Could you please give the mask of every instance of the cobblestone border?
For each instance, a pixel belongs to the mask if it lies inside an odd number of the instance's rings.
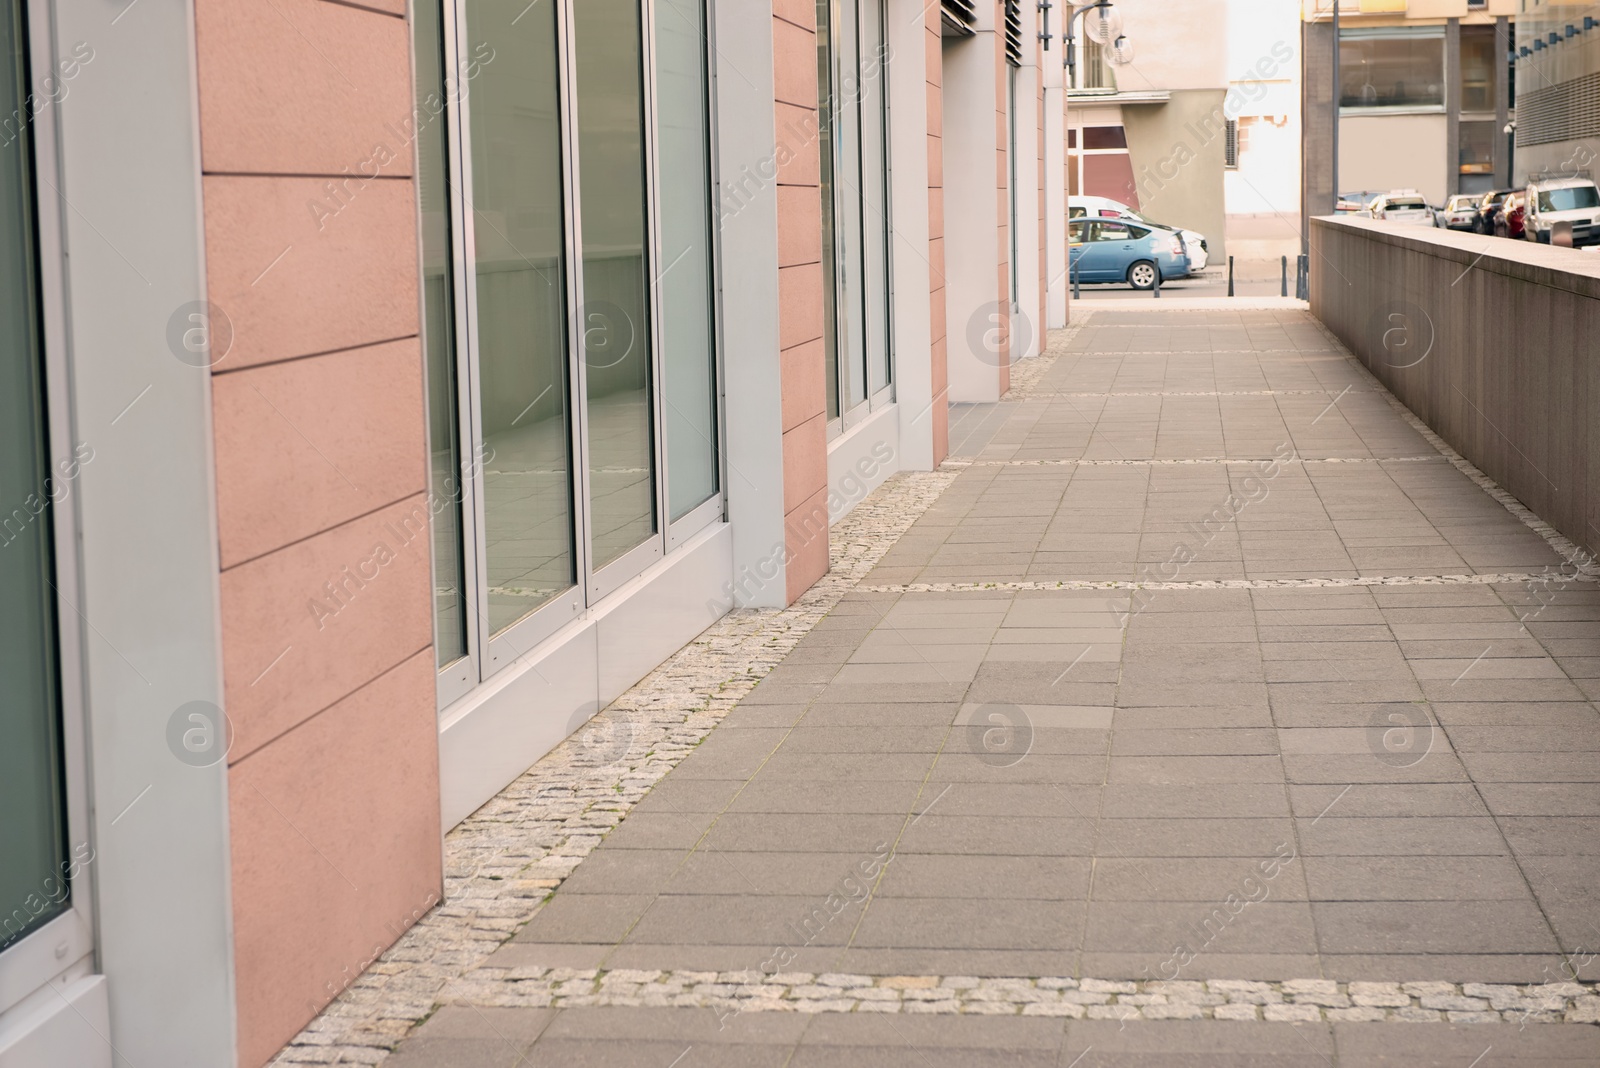
[[[358,977],[270,1062],[279,1067],[313,1064],[378,1064],[434,1008],[447,984],[474,969],[536,914],[548,896],[624,817],[865,575],[957,476],[956,472],[937,471],[894,475],[830,529],[830,571],[787,609],[733,611],[675,654],[445,837],[445,901],[426,915]]]
[[[1294,457],[1286,459],[1266,458],[1237,459],[1227,458],[1079,459],[946,460],[941,466],[945,468],[984,467],[1047,467],[1114,466],[1146,467],[1151,466],[1208,466],[1278,464],[1284,466],[1299,466],[1309,464],[1352,464],[1438,462],[1448,458],[1438,455],[1428,456],[1373,457]]]
[[[1001,591],[1184,590],[1242,590],[1305,589],[1410,586],[1511,585],[1526,587],[1549,582],[1549,576],[1535,573],[1485,573],[1481,574],[1360,576],[1349,578],[1287,578],[1178,580],[1170,581],[1115,580],[1006,581],[983,582],[926,582],[861,586],[859,592],[892,594],[917,593],[977,593]],[[1581,574],[1570,577],[1570,581],[1595,582],[1594,577]]]
[[[1600,1001],[1595,984],[1568,982],[1527,985],[1432,982],[1340,982],[1318,978],[1268,982],[1236,980],[1121,981],[1062,978],[982,978],[971,976],[873,976],[849,974],[557,969],[483,968],[448,988],[446,1003],[502,1007],[556,1007],[605,1006],[713,1008],[723,1014],[750,1012],[850,1012],[1011,1015],[1131,1020],[1188,1019],[1307,1022],[1328,1021],[1491,1023],[1600,1023]]]

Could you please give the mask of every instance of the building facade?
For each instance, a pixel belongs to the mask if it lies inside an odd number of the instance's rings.
[[[1517,101],[1513,179],[1518,185],[1538,175],[1594,178],[1600,158],[1600,12],[1591,6],[1552,0],[1521,0],[1516,21],[1515,82]]]
[[[1436,206],[1453,194],[1482,192],[1507,185],[1511,177],[1511,102],[1510,57],[1516,0],[1339,0],[1339,40],[1335,50],[1331,4],[1306,2],[1302,7],[1306,210],[1310,215],[1331,214],[1336,193],[1415,189]],[[1335,139],[1333,90],[1336,63],[1339,92]],[[1337,148],[1337,189],[1332,189],[1334,144]]]
[[[1068,106],[1068,174],[1070,195],[1104,196],[1131,206],[1153,221],[1205,233],[1212,263],[1225,255],[1225,173],[1230,133],[1240,99],[1230,99],[1229,0],[1201,0],[1181,5],[1128,4],[1115,8],[1117,23],[1134,52],[1113,64],[1110,50],[1080,32],[1079,56]]]
[[[441,836],[723,612],[786,605],[827,571],[829,526],[889,475],[942,461],[950,401],[994,399],[1066,315],[1060,43],[1043,41],[1035,4],[912,0],[412,0],[137,3],[4,0],[4,144],[0,152],[0,300],[5,300],[0,485],[9,746],[1,751],[0,1068],[262,1065],[441,898]]]

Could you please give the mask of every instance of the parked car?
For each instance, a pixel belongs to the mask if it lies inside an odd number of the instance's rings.
[[[1374,198],[1380,195],[1380,191],[1357,191],[1339,194],[1336,201],[1335,210],[1336,214],[1354,214],[1363,213]]]
[[[1433,210],[1416,190],[1397,190],[1377,196],[1369,204],[1365,213],[1372,219],[1435,226]]]
[[[1485,235],[1492,235],[1496,233],[1496,220],[1505,198],[1516,191],[1512,189],[1498,189],[1482,194],[1479,200],[1473,227],[1475,232]]]
[[[1209,251],[1204,235],[1195,231],[1159,222],[1148,218],[1125,204],[1107,198],[1094,196],[1071,196],[1068,201],[1069,219],[1087,217],[1100,217],[1119,218],[1176,231],[1181,234],[1189,260],[1189,272],[1194,273],[1204,270],[1208,263]]]
[[[1525,198],[1526,208],[1525,228],[1527,239],[1550,244],[1552,232],[1559,223],[1570,223],[1573,248],[1600,243],[1600,187],[1587,178],[1565,178],[1550,180],[1531,180]]]
[[[1436,212],[1436,222],[1438,226],[1454,230],[1474,230],[1480,196],[1473,194],[1459,194],[1450,196],[1440,212]]]
[[[1525,237],[1526,195],[1521,193],[1513,193],[1502,202],[1500,214],[1500,222],[1495,233],[1514,239],[1519,239]]]
[[[1082,217],[1069,220],[1070,267],[1080,282],[1126,282],[1135,289],[1148,290],[1155,286],[1157,279],[1179,278],[1189,273],[1190,266],[1182,235],[1177,231],[1120,218]]]

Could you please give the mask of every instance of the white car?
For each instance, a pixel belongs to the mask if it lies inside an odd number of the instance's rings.
[[[1439,226],[1450,229],[1474,231],[1481,194],[1458,194],[1450,197],[1436,219]]]
[[[1434,211],[1422,196],[1414,190],[1398,190],[1376,196],[1363,212],[1372,219],[1435,226]]]
[[[1208,251],[1205,238],[1201,233],[1149,219],[1127,205],[1108,198],[1095,196],[1070,196],[1068,202],[1069,218],[1094,217],[1118,218],[1160,227],[1178,232],[1182,236],[1189,262],[1189,274],[1197,273],[1206,268],[1208,261]]]
[[[1557,223],[1570,223],[1573,248],[1600,243],[1600,189],[1592,180],[1581,178],[1567,178],[1551,180],[1530,180],[1527,191],[1527,210],[1523,235],[1529,240],[1550,244],[1552,231]]]

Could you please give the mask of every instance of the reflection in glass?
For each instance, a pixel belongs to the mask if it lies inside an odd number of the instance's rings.
[[[862,189],[866,227],[864,235],[867,381],[869,395],[875,395],[890,383],[889,282],[888,256],[890,228],[886,154],[887,138],[886,120],[887,52],[885,6],[881,0],[864,0],[861,13],[862,41],[861,55]]]
[[[657,286],[662,331],[669,507],[674,522],[718,492],[715,360],[709,194],[711,190],[703,0],[658,0],[656,20],[659,144],[661,272]]]
[[[1444,36],[1409,35],[1388,37],[1343,36],[1339,46],[1341,107],[1442,107],[1444,103]]]
[[[566,351],[562,168],[556,5],[515,0],[466,0],[472,55],[480,64],[470,90],[478,366],[481,411],[488,625],[491,634],[501,631],[575,583],[571,440]]]
[[[858,0],[835,0],[834,38],[838,74],[833,101],[838,132],[837,178],[840,193],[838,223],[846,238],[840,259],[840,300],[842,307],[842,347],[848,358],[842,359],[844,407],[847,411],[866,399],[865,368],[865,311],[864,292],[865,246],[863,225],[861,83]]]
[[[581,245],[583,252],[582,352],[585,360],[592,569],[599,570],[656,533],[651,394],[648,261],[646,257],[646,209],[642,32],[638,0],[584,0],[575,5],[574,18]]]
[[[420,205],[423,303],[423,343],[427,377],[431,507],[434,566],[437,664],[441,667],[465,655],[464,562],[462,539],[462,496],[454,339],[454,304],[448,171],[446,106],[452,87],[445,82],[440,0],[419,0],[412,13],[417,90],[418,158],[417,190]]]
[[[0,752],[0,899],[5,908],[0,947],[39,927],[69,907],[69,891],[63,880],[66,832],[62,782],[61,724],[58,703],[52,563],[52,498],[61,499],[71,486],[48,464],[35,262],[31,131],[25,122],[7,144],[0,145],[0,681],[0,719],[4,732]],[[28,115],[22,5],[13,2],[0,9],[0,115]]]
[[[819,106],[819,131],[821,226],[822,249],[821,257],[827,415],[830,420],[840,415],[839,394],[839,342],[837,326],[837,307],[839,240],[836,206],[838,198],[834,173],[836,165],[836,107],[834,101],[834,50],[832,42],[832,0],[816,0]]]

